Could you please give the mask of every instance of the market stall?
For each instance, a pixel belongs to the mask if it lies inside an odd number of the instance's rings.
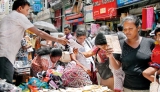
[[[89,77],[85,72],[81,72],[84,70],[79,68],[81,67],[75,66],[74,68],[72,64],[69,64],[66,68],[67,71],[63,70],[62,71],[62,67],[59,67],[57,70],[51,69],[37,73],[37,77],[25,77],[28,75],[30,76],[30,65],[24,66],[18,61],[17,61],[14,66],[15,68],[15,72],[16,76],[24,75],[25,79],[22,80],[28,80],[22,82],[17,85],[16,86],[5,82],[5,80],[0,80],[3,82],[0,82],[0,90],[10,90],[10,92],[112,92],[112,90],[111,90],[106,86],[97,85],[93,84],[92,83],[89,79]],[[21,80],[17,77],[16,82],[17,80]],[[5,86],[5,89],[2,87]],[[71,66],[73,67],[70,67]],[[77,69],[79,70],[76,70]]]

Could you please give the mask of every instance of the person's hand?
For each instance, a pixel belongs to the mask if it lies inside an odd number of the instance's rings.
[[[57,38],[57,42],[63,45],[68,45],[66,44],[70,42],[66,39],[62,38]]]
[[[83,68],[86,73],[90,76],[92,76],[92,74],[90,70],[84,67],[85,68]]]
[[[78,52],[78,48],[73,48],[73,52],[74,54],[78,54],[79,50]]]
[[[112,52],[113,54],[113,49],[111,48],[110,47],[108,44],[106,50],[105,48],[106,54],[108,57],[113,56],[113,55]]]

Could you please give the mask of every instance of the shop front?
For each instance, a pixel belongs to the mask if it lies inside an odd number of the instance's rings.
[[[65,10],[65,24],[67,25],[71,25],[73,33],[77,28],[79,24],[80,25],[84,23],[84,14],[82,12],[83,4],[81,4],[81,6],[79,10],[80,12],[79,13],[75,13],[74,14],[73,9],[74,8],[70,7]]]
[[[160,15],[160,12],[159,14],[160,8],[160,3],[158,3],[158,0],[152,0],[154,1],[149,1],[151,2],[147,5],[142,6],[144,5],[142,4],[139,5],[140,7],[132,9],[129,10],[129,14],[135,15],[139,17],[141,20],[142,18],[142,28],[141,35],[144,36],[149,36],[149,33],[154,30],[158,22],[159,23],[160,21],[160,17],[159,19]]]
[[[113,22],[114,20],[115,22],[115,18],[117,21],[117,4],[116,0],[101,0],[103,1],[99,0],[93,0],[93,19],[97,21],[94,23],[101,25],[108,25],[112,31],[114,29]]]

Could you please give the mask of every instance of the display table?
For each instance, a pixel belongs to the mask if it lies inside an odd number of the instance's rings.
[[[67,87],[66,89],[52,90],[47,89],[39,90],[39,92],[113,92],[113,91],[109,89],[109,88],[105,86],[104,88],[104,86],[96,85],[89,85],[91,86],[86,86],[79,88],[73,88]]]
[[[14,74],[13,79],[15,80],[14,84],[17,86],[19,86],[21,83],[28,82],[28,80],[30,76],[30,64],[29,64],[25,66],[20,65],[16,64],[18,65],[14,65]],[[17,61],[18,63],[22,61]],[[19,67],[18,68],[18,66],[19,66]]]

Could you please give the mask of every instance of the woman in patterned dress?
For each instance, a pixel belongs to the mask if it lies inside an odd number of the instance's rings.
[[[37,73],[39,72],[46,71],[46,70],[55,68],[57,61],[61,58],[62,54],[62,50],[57,48],[44,47],[46,48],[42,48],[37,51],[37,55],[33,60],[31,66],[31,75],[36,77]]]

